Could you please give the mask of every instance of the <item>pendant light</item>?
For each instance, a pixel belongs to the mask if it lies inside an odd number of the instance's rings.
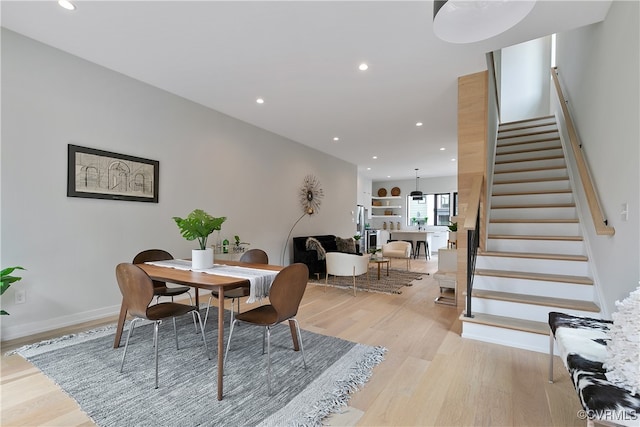
[[[418,190],[418,168],[415,169],[416,173],[416,190],[411,192],[410,195],[411,196],[413,200],[419,200],[423,199],[423,194],[422,192]]]

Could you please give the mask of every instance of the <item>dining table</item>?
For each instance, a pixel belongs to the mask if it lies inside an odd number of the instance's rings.
[[[189,286],[195,288],[195,305],[199,308],[199,289],[218,290],[220,295],[226,290],[249,284],[249,280],[245,278],[214,274],[207,272],[194,271],[187,269],[181,269],[155,265],[151,263],[135,264],[148,274],[151,279],[171,283]],[[217,400],[223,400],[223,380],[224,330],[224,312],[225,298],[218,298],[218,305],[217,376]],[[280,271],[284,267],[275,265],[256,264],[236,261],[223,261],[216,263],[228,266],[238,266],[261,270]],[[113,347],[118,349],[127,315],[127,309],[124,299],[121,306]],[[292,336],[294,350],[299,352],[299,344],[294,323],[290,319],[289,324]]]

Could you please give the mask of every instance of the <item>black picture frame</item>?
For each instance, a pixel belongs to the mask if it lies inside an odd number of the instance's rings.
[[[159,177],[159,161],[122,154],[91,148],[68,144],[68,162],[67,197],[72,197],[117,200],[158,203]]]

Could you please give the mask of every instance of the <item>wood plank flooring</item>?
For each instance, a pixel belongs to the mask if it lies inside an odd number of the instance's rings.
[[[554,362],[555,384],[547,383],[548,355],[460,338],[459,308],[433,303],[439,292],[437,282],[430,276],[411,287],[405,287],[400,295],[359,292],[355,298],[349,290],[329,288],[310,282],[297,315],[303,329],[371,345],[383,345],[389,350],[383,363],[376,367],[370,381],[351,398],[348,407],[324,421],[326,425],[341,426],[582,426],[586,423],[576,418],[580,405],[568,375],[558,357]],[[2,397],[0,422],[1,426],[93,426],[92,422],[65,393],[29,363],[18,356],[4,356],[5,352],[25,344],[115,322],[113,317],[100,322],[93,322],[32,337],[2,343],[0,384]],[[412,270],[434,273],[437,269],[437,259],[411,261]]]

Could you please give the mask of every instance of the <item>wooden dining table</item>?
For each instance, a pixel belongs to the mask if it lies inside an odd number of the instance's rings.
[[[195,303],[199,308],[199,289],[213,290],[218,289],[221,296],[225,289],[232,289],[240,285],[248,285],[250,281],[246,279],[167,267],[163,267],[149,264],[136,264],[154,280],[190,286],[196,288],[195,297]],[[218,350],[217,359],[217,399],[222,401],[223,393],[223,375],[224,335],[224,298],[218,298],[218,335],[217,346]],[[123,299],[121,306],[114,342],[114,349],[119,347],[127,312],[126,304]],[[273,265],[256,264],[234,261],[225,261],[218,264],[241,266],[265,270],[280,271],[284,267]],[[293,343],[295,352],[299,350],[299,345],[295,331],[295,324],[289,320]]]

